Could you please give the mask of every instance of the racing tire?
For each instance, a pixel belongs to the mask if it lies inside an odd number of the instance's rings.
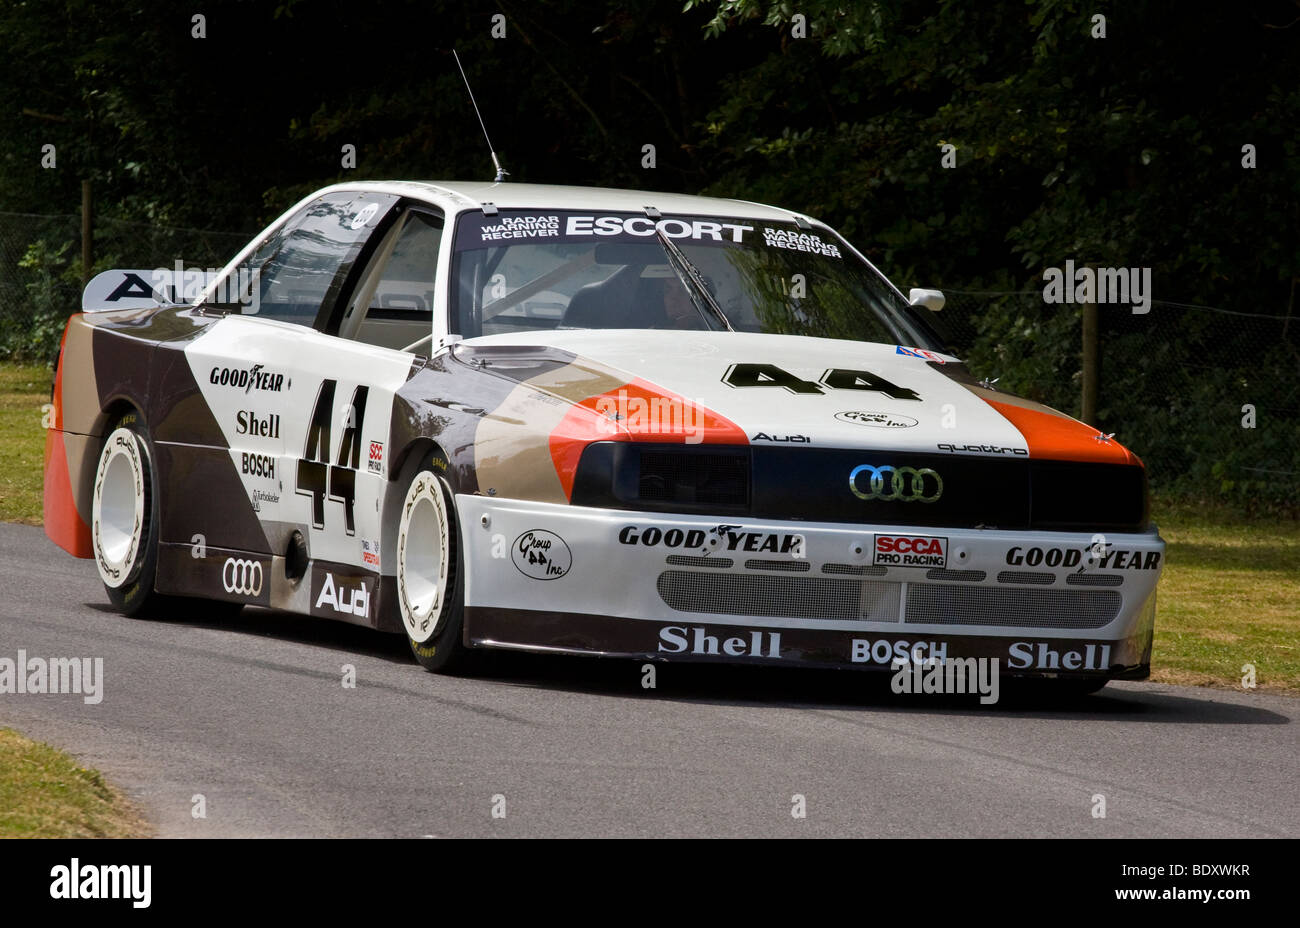
[[[407,484],[397,532],[396,573],[397,596],[403,628],[416,661],[429,672],[461,675],[475,668],[477,655],[463,643],[464,613],[464,585],[461,535],[451,488],[444,476],[448,466],[444,457],[434,453],[425,459]]]
[[[91,536],[95,563],[111,604],[123,615],[146,617],[155,616],[167,599],[155,591],[158,545],[159,502],[154,483],[153,453],[146,424],[137,412],[131,411],[117,418],[108,428],[98,461],[93,492]]]

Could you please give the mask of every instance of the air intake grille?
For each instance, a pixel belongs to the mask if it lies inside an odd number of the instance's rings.
[[[1122,585],[1123,577],[1117,574],[1072,574],[1066,575],[1066,583],[1072,585],[1103,586],[1117,586]]]
[[[998,573],[996,579],[998,583],[1015,584],[1052,585],[1055,579],[1055,575],[1049,572],[1003,571]]]
[[[766,559],[750,559],[745,561],[744,565],[746,569],[755,570],[771,570],[791,572],[806,572],[810,570],[810,565],[805,561],[782,561]]]
[[[668,555],[666,559],[666,564],[680,566],[692,566],[719,569],[731,568],[735,562],[730,558],[720,557],[707,557],[683,555]]]
[[[884,576],[887,572],[887,568],[879,566],[870,566],[830,563],[822,566],[821,572],[827,574],[834,574],[858,576]]]
[[[756,574],[699,574],[687,571],[666,571],[658,577],[657,587],[662,600],[672,608],[683,612],[858,621],[898,622],[900,585],[894,583]]]
[[[723,574],[668,569],[659,576],[656,587],[666,605],[681,612],[805,619],[886,622],[899,622],[903,584],[875,580],[731,573]],[[1114,590],[1056,590],[908,583],[906,623],[962,626],[983,625],[1002,627],[1100,628],[1116,618],[1123,599]]]
[[[908,624],[981,625],[1011,627],[1100,628],[1112,621],[1118,613],[1123,599],[1117,591],[1014,589],[917,584],[908,586],[906,620]]]
[[[939,580],[969,582],[980,582],[986,578],[986,572],[977,570],[953,570],[936,568],[927,571],[926,578],[930,580]]]
[[[1141,466],[928,454],[901,451],[709,444],[697,445],[595,440],[584,448],[575,476],[570,500],[573,505],[632,510],[707,514],[712,517],[760,519],[954,528],[968,527],[1086,531],[1144,531],[1147,523],[1145,477]],[[864,491],[862,483],[850,484],[850,476],[865,468],[897,474],[904,467],[932,472],[943,485],[931,502]]]

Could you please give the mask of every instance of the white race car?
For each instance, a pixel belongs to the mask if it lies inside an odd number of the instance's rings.
[[[918,289],[910,302],[841,236],[806,216],[761,204],[660,193],[508,184],[390,182],[330,186],[291,208],[219,272],[118,271],[96,277],[64,336],[46,457],[46,532],[73,555],[94,558],[111,601],[128,614],[177,607],[177,597],[266,606],[405,633],[420,664],[450,671],[480,648],[869,669],[966,657],[998,658],[1011,674],[1073,678],[1085,687],[1148,674],[1162,541],[1148,519],[1145,473],[1139,458],[1093,427],[977,381],[944,347],[930,320],[943,295]]]

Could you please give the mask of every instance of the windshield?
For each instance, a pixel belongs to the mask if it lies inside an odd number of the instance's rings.
[[[457,221],[451,311],[456,333],[468,337],[545,329],[605,328],[732,330],[914,345],[942,351],[942,341],[915,308],[909,307],[890,285],[829,229],[749,219],[687,216],[651,219],[643,214],[504,210],[496,214],[466,213]]]

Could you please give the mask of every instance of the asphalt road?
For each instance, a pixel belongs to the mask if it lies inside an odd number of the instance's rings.
[[[93,563],[65,556],[37,528],[0,524],[0,656],[103,657],[103,702],[88,706],[79,695],[0,694],[0,724],[66,749],[124,787],[164,836],[1046,836],[1237,837],[1300,836],[1300,698],[1145,684],[1113,684],[1099,694],[1052,706],[1001,703],[995,707],[889,693],[887,678],[758,669],[660,666],[655,691],[642,690],[640,664],[509,655],[481,678],[432,677],[412,662],[403,640],[348,626],[253,609],[230,623],[132,620],[109,611]],[[342,687],[343,664],[355,665],[357,688]],[[795,793],[805,797],[806,818],[792,816]],[[1106,816],[1094,818],[1094,794],[1105,795]],[[203,795],[207,818],[192,816],[195,795]],[[493,818],[495,796],[504,796],[504,818]]]

